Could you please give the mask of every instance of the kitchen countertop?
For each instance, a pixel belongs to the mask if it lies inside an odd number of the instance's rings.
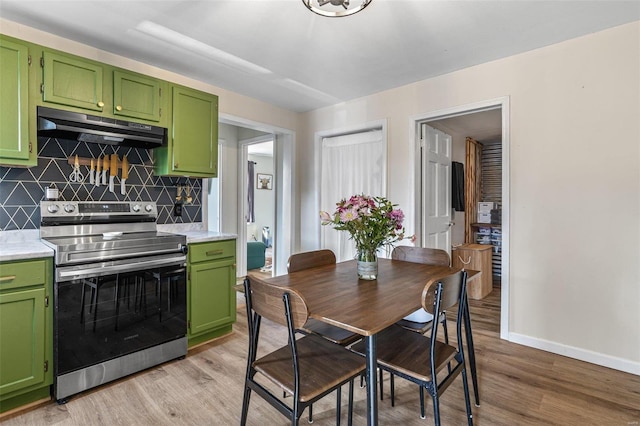
[[[24,230],[20,231],[4,231],[0,232],[0,262],[23,260],[46,257],[53,257],[55,251],[41,242],[39,235],[39,230]],[[224,233],[202,230],[163,229],[160,225],[158,231],[181,234],[186,236],[188,244],[222,240],[237,239],[237,234]]]
[[[187,244],[206,242],[223,240],[238,239],[236,234],[223,233],[210,231],[184,231],[178,233],[185,235],[187,238]]]
[[[40,241],[38,230],[30,230],[28,231],[6,231],[0,232],[0,262],[19,260],[23,260],[46,257],[53,257],[55,251]]]

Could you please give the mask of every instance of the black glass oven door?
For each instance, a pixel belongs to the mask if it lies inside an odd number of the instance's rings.
[[[60,375],[186,336],[186,269],[184,263],[173,265],[156,267],[140,270],[85,277],[56,282],[55,291],[56,310],[55,317],[56,374]]]

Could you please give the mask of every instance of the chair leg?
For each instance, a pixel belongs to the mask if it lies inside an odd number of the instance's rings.
[[[308,412],[309,410],[308,418],[308,422],[309,424],[313,423],[313,406],[311,403],[309,406]]]
[[[473,386],[475,398],[475,404],[478,408],[480,405],[480,399],[478,386],[476,365],[475,358],[475,353],[473,340],[471,327],[470,314],[468,302],[468,299],[466,299],[464,305],[464,316],[463,316],[467,345],[468,359],[471,372]]]
[[[247,386],[245,384],[245,388],[244,392],[242,409],[240,426],[244,426],[246,425],[248,410],[251,393],[251,389]]]
[[[380,398],[381,402],[384,398],[383,397],[383,370],[381,369],[379,369],[379,380],[380,394]]]
[[[336,392],[337,394],[336,413],[336,426],[340,426],[341,416],[341,387],[338,387]]]
[[[425,413],[424,398],[424,389],[421,385],[419,388],[420,408],[420,415],[421,419],[425,419],[426,417]]]
[[[436,426],[440,426],[440,420],[439,403],[439,399],[437,394],[434,394],[433,396],[432,394],[434,413],[434,418],[435,424]]]
[[[467,377],[466,368],[463,368],[462,371],[463,389],[464,387],[465,401],[466,406],[468,421],[468,425],[471,426],[473,425],[473,421],[471,408],[470,397],[468,382]]]
[[[352,422],[353,404],[353,400],[354,382],[352,379],[349,383],[349,390],[348,417],[348,426],[352,426]]]

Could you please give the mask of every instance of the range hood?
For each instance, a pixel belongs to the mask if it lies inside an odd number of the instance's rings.
[[[166,141],[167,129],[162,127],[103,117],[43,107],[37,107],[38,122],[37,135],[41,136],[75,140],[86,142],[142,148],[158,148]]]

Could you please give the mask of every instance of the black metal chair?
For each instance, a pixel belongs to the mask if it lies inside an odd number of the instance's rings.
[[[343,346],[347,346],[353,343],[362,337],[362,336],[344,329],[310,318],[302,327],[302,331],[319,335],[332,342]],[[310,251],[294,254],[289,257],[287,268],[289,273],[300,271],[315,267],[337,263],[335,255],[331,250],[325,249],[320,250]]]
[[[241,426],[246,424],[251,393],[253,391],[259,395],[291,420],[291,425],[297,425],[304,410],[312,404],[333,391],[337,391],[339,402],[341,386],[349,382],[349,424],[351,424],[353,401],[353,380],[365,371],[365,359],[358,355],[315,334],[308,334],[296,339],[301,326],[307,322],[309,313],[304,299],[292,289],[269,285],[255,276],[244,280],[249,338],[249,349],[245,382],[241,421]],[[260,326],[262,317],[287,327],[288,332],[288,344],[257,359],[260,336]],[[292,406],[287,405],[283,400],[256,380],[256,376],[263,376],[287,394],[292,396]],[[340,404],[337,403],[336,424],[340,425]]]
[[[453,274],[431,280],[426,285],[422,294],[422,307],[436,318],[448,309],[458,306],[456,325],[456,346],[438,340],[438,329],[439,321],[434,321],[428,336],[409,330],[397,324],[386,329],[377,335],[377,363],[380,368],[417,384],[432,396],[436,426],[440,426],[440,417],[439,400],[441,395],[458,375],[462,375],[467,416],[469,426],[473,423],[471,410],[469,389],[464,355],[462,326],[464,321],[466,297],[466,271],[459,271]],[[350,349],[364,354],[365,348],[364,343],[357,343]],[[421,415],[424,419],[424,401],[421,394],[420,403]]]

